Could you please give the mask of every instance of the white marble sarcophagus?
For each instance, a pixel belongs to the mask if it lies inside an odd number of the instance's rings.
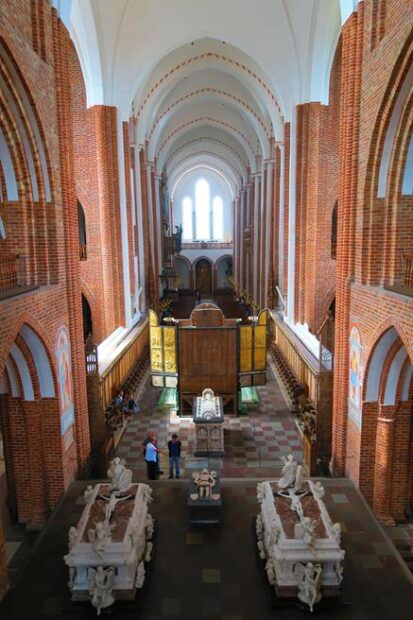
[[[196,443],[195,456],[213,456],[220,457],[224,455],[224,435],[223,426],[224,418],[222,398],[215,396],[212,389],[207,388],[202,391],[202,396],[195,399],[193,407],[193,420],[195,424],[196,436]]]
[[[339,594],[343,575],[342,563],[345,553],[340,547],[341,529],[340,524],[333,523],[322,500],[324,490],[320,483],[302,479],[297,483],[295,475],[288,481],[285,476],[279,480],[262,482],[257,485],[257,496],[261,509],[256,521],[256,531],[259,554],[264,563],[269,583],[273,586],[277,597],[289,597],[296,596],[312,609],[322,596],[334,596]],[[293,458],[289,457],[288,466],[293,465]]]
[[[69,552],[64,559],[69,568],[69,585],[72,595],[72,601],[90,601],[100,615],[100,609],[108,607],[117,600],[134,600],[138,589],[142,588],[145,580],[145,564],[150,561],[154,523],[148,509],[152,494],[151,488],[145,484],[131,483],[131,474],[126,484],[106,483],[101,483],[87,489],[85,493],[86,506],[76,527],[71,527],[69,531]],[[119,468],[123,467],[122,475],[128,471],[118,462]]]

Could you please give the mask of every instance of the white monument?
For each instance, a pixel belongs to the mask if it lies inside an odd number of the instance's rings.
[[[195,501],[196,500],[216,500],[220,499],[220,493],[214,493],[213,490],[216,484],[217,480],[217,471],[209,471],[205,467],[202,471],[193,473],[192,477],[195,483],[197,490],[198,491],[190,494],[190,498]]]
[[[193,420],[195,424],[196,434],[196,443],[195,456],[224,456],[224,437],[223,426],[224,418],[222,398],[216,397],[212,389],[207,388],[203,390],[201,397],[197,397],[194,402],[193,411]]]
[[[342,563],[345,553],[341,548],[341,528],[339,523],[333,523],[322,500],[324,490],[320,482],[315,483],[304,476],[302,467],[290,455],[284,462],[280,480],[262,482],[257,485],[257,496],[260,506],[260,512],[256,522],[257,544],[260,557],[264,561],[268,580],[278,597],[289,597],[296,596],[312,610],[314,605],[324,596],[335,596],[339,594],[343,575]]]
[[[69,568],[69,585],[72,595],[72,601],[89,601],[96,609],[98,615],[117,600],[134,600],[138,589],[143,587],[145,579],[145,563],[149,562],[152,550],[153,520],[148,511],[148,505],[152,499],[152,490],[148,485],[132,483],[132,474],[118,458],[111,462],[108,472],[111,482],[98,484],[92,489],[89,485],[84,494],[86,505],[77,526],[69,528],[69,552],[64,559]]]

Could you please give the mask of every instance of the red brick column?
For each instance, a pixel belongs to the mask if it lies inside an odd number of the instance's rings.
[[[393,525],[395,520],[390,516],[392,488],[392,471],[394,459],[398,457],[393,454],[395,419],[395,408],[391,406],[381,406],[377,423],[376,457],[375,461],[374,490],[373,508],[377,517],[381,522]]]
[[[139,154],[140,181],[141,191],[142,226],[143,230],[144,254],[145,292],[148,306],[150,306],[152,301],[151,297],[152,293],[150,290],[150,279],[149,274],[151,266],[150,251],[149,223],[148,220],[148,205],[147,188],[145,168],[145,156],[144,149],[140,147]]]
[[[8,571],[7,567],[6,544],[5,533],[2,516],[0,514],[0,602],[9,587]]]
[[[59,103],[57,110],[59,137],[59,149],[63,212],[65,235],[65,255],[67,300],[72,357],[73,389],[75,413],[75,430],[78,464],[80,470],[86,473],[89,465],[90,451],[90,443],[83,338],[83,329],[78,248],[79,244],[78,235],[77,208],[74,180],[72,118],[70,99],[70,83],[68,66],[67,62],[70,55],[71,42],[67,31],[53,9],[53,34],[56,89],[59,94]]]
[[[22,403],[28,420],[26,428],[27,435],[28,457],[26,464],[30,478],[30,502],[31,514],[30,527],[34,529],[41,529],[45,523],[48,510],[47,492],[48,492],[45,474],[45,469],[43,457],[42,440],[42,416],[41,401],[26,402]],[[61,463],[56,462],[56,467],[63,468]],[[27,494],[28,489],[24,490]]]
[[[288,260],[289,238],[288,229],[289,231],[289,194],[290,172],[290,123],[285,123],[284,128],[284,203],[280,206],[283,210],[283,254],[282,258],[283,264],[283,271],[281,285],[281,289],[286,300],[288,289]]]
[[[158,247],[160,242],[160,237],[161,233],[160,228],[160,223],[157,210],[157,202],[155,180],[155,167],[152,163],[150,173],[150,180],[152,204],[151,206],[153,225],[153,237],[150,242],[153,244],[154,256],[153,270],[154,276],[155,300],[157,301],[159,297],[159,289],[160,285],[159,276],[160,271]]]
[[[258,279],[258,268],[257,273],[256,287],[254,287],[254,276],[255,266],[258,265],[258,255],[260,226],[260,190],[261,174],[257,172],[253,176],[253,185],[251,193],[251,220],[250,262],[249,277],[249,293],[256,303],[258,299],[258,288],[259,284]]]
[[[100,105],[91,107],[90,112],[94,120],[96,139],[96,158],[99,202],[100,224],[102,235],[102,260],[106,326],[109,334],[125,322],[124,307],[123,266],[120,209],[119,174],[117,138],[117,110],[113,107]]]
[[[392,493],[390,511],[395,520],[404,520],[410,505],[410,488],[413,481],[413,473],[411,465],[413,456],[412,441],[412,422],[413,400],[402,401],[397,409],[395,422],[394,445],[397,446],[397,454],[393,457],[392,472]]]
[[[275,224],[277,205],[276,203],[274,181],[275,177],[274,160],[269,160],[266,164],[265,199],[265,211],[264,228],[265,250],[262,265],[262,270],[265,275],[265,284],[262,292],[261,307],[271,307],[274,296],[273,293],[276,282],[274,276],[274,258],[278,261],[278,254],[274,245],[276,235]]]
[[[250,238],[249,249],[248,268],[248,272],[246,276],[246,290],[248,291],[248,295],[252,297],[253,293],[253,277],[252,275],[253,271],[254,257],[254,243],[255,225],[254,221],[255,217],[255,182],[253,177],[251,177],[251,185],[249,193],[249,220]]]
[[[135,293],[135,265],[134,258],[135,254],[134,241],[134,229],[132,217],[132,199],[131,176],[131,165],[129,139],[129,127],[127,122],[123,122],[124,161],[125,165],[125,183],[126,199],[127,221],[128,247],[129,276],[130,288],[130,293],[131,299],[127,301],[131,308],[131,315],[133,316],[132,300],[133,300]]]
[[[347,421],[347,407],[349,372],[350,293],[350,279],[354,269],[355,219],[357,200],[358,153],[362,54],[364,4],[360,3],[358,13],[353,13],[344,26],[342,32],[342,75],[340,121],[340,155],[341,159],[338,213],[338,228],[336,274],[336,330],[335,334],[334,387],[332,441],[332,468],[335,473],[343,476],[345,469]]]
[[[12,470],[14,474],[16,501],[17,517],[19,523],[29,523],[32,517],[31,497],[29,492],[31,488],[28,466],[29,459],[28,442],[28,419],[25,411],[24,402],[17,398],[9,397],[8,402],[10,437],[10,449],[6,453],[6,466],[8,471],[12,462]]]

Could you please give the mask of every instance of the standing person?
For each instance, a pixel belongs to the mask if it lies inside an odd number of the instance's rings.
[[[158,477],[158,450],[156,446],[153,442],[153,438],[149,436],[149,439],[145,446],[145,450],[144,454],[147,467],[147,476],[149,480],[156,480]]]
[[[157,436],[155,432],[151,431],[147,433],[147,435],[142,444],[143,450],[143,455],[146,461],[146,448],[148,444],[149,443],[153,443],[153,444],[157,449]],[[159,451],[157,451],[157,460],[156,458],[157,466],[157,478],[164,473],[160,468],[159,455]]]
[[[169,479],[173,479],[173,471],[175,466],[176,478],[180,479],[180,469],[179,467],[181,451],[181,442],[178,438],[177,434],[173,433],[171,439],[168,443],[169,459]]]

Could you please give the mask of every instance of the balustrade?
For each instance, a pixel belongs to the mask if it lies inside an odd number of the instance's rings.
[[[413,254],[405,254],[404,256],[403,254],[404,270],[404,286],[409,288],[413,286]]]
[[[18,283],[17,268],[17,260],[15,256],[8,256],[0,259],[0,291],[5,291],[12,288],[17,287]]]

